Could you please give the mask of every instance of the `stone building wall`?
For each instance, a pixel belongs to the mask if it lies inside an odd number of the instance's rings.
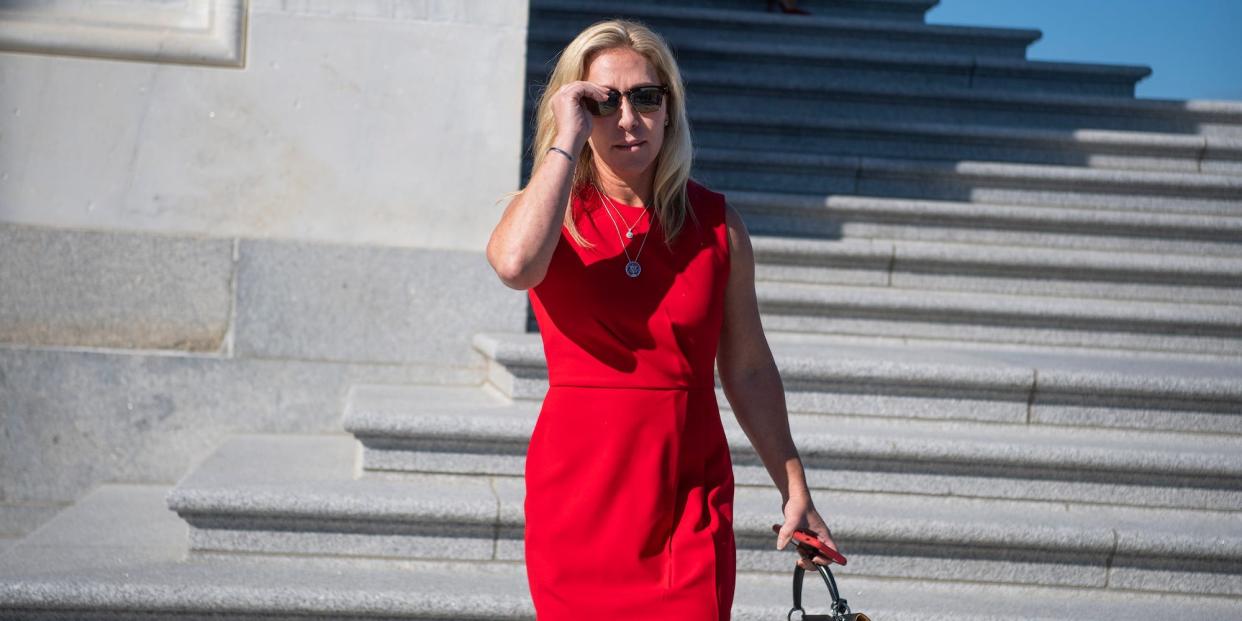
[[[103,480],[173,482],[233,431],[338,431],[345,393],[353,382],[475,383],[484,376],[483,358],[469,346],[474,332],[524,327],[525,293],[504,288],[487,265],[482,249],[504,205],[501,196],[519,184],[525,51],[526,1],[384,0],[340,2],[257,0],[127,0],[88,3],[55,0],[0,7],[0,372],[0,536],[17,536]]]

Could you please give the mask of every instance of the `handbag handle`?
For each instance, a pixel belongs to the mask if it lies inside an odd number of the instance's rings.
[[[814,614],[808,615],[802,607],[802,588],[805,570],[802,566],[796,564],[793,579],[793,607],[787,615],[787,621],[793,621],[793,612],[798,611],[802,613],[799,621],[871,621],[865,613],[850,613],[847,601],[840,596],[834,577],[826,565],[822,565],[815,563],[815,568],[826,584],[832,597],[831,614]],[[809,560],[811,559],[799,548],[799,553]]]

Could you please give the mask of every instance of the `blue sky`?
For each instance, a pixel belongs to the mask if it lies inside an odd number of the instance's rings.
[[[940,0],[940,4],[927,14],[928,23],[1023,27],[1040,29],[1044,36],[1027,50],[1029,59],[1146,65],[1153,69],[1153,74],[1138,84],[1137,96],[1147,98],[1176,99],[1242,99],[1242,0]]]

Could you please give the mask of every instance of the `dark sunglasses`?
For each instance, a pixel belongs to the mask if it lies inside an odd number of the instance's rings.
[[[589,97],[583,97],[581,100],[593,116],[609,116],[616,112],[620,107],[621,96],[625,96],[637,112],[644,113],[651,113],[660,109],[664,96],[668,91],[668,87],[660,85],[638,87],[624,93],[609,88],[609,96],[607,100],[601,102]]]

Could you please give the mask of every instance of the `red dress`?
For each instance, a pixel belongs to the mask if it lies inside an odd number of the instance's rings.
[[[622,206],[609,217],[592,185],[570,192],[578,230],[595,248],[581,248],[563,227],[545,279],[528,293],[541,331],[550,382],[528,448],[525,466],[525,564],[538,621],[576,619],[729,620],[734,592],[736,559],[732,514],[734,483],[732,465],[716,399],[713,365],[723,317],[724,292],[730,265],[725,220],[725,197],[691,180],[686,189],[699,225],[689,216],[670,251],[659,229],[643,214],[627,250],[642,265],[638,277],[628,277],[621,239],[642,211]]]

